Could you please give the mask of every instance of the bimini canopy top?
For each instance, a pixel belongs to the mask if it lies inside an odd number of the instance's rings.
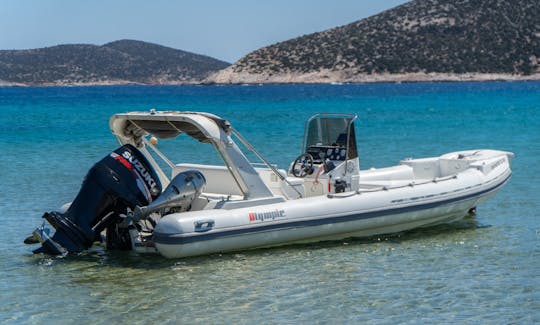
[[[185,133],[201,142],[211,142],[218,143],[222,138],[222,132],[228,135],[230,130],[230,126],[229,122],[215,115],[207,113],[170,111],[158,112],[152,110],[149,112],[134,112],[112,115],[110,122],[110,126],[112,133],[116,135],[120,140],[128,140],[132,139],[135,142],[147,133],[159,138],[173,138],[183,133]]]
[[[130,143],[145,151],[144,138],[148,133],[161,139],[172,138],[184,133],[204,143],[212,144],[221,157],[243,194],[245,199],[253,198],[272,197],[272,193],[260,178],[258,174],[231,137],[231,133],[240,139],[244,139],[231,127],[229,122],[215,115],[201,112],[159,111],[152,110],[148,112],[133,112],[113,115],[110,120],[110,127],[112,132],[118,139],[121,144]],[[153,164],[155,169],[159,170],[158,164]]]

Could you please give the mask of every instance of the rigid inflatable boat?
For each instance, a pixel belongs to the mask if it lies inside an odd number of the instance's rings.
[[[268,161],[224,119],[208,113],[152,110],[148,112],[134,112],[114,115],[110,120],[110,127],[121,146],[94,165],[88,173],[76,198],[59,211],[47,212],[43,217],[54,229],[53,235],[43,223],[24,242],[42,244],[33,252],[57,255],[80,252],[89,248],[97,241],[104,242],[109,249],[133,250],[143,253],[158,253],[169,258],[175,258],[272,246],[388,234],[455,221],[475,211],[476,207],[499,191],[510,178],[512,153],[494,150],[470,150],[445,154],[439,157],[402,160],[398,166],[360,171],[354,123],[357,115],[318,113],[306,121],[302,154],[292,162],[287,170],[279,169]],[[223,162],[223,166],[173,162],[158,149],[157,140],[164,141],[185,134],[213,147]],[[250,163],[238,144],[260,159],[261,163]]]

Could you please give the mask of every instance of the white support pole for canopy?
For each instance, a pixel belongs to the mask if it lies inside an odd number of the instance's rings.
[[[243,143],[246,148],[254,153],[266,166],[270,168],[275,175],[283,181],[287,183],[294,191],[296,191],[300,198],[304,197],[303,196],[300,191],[299,191],[287,180],[288,179],[279,173],[279,172],[272,164],[265,159],[263,155],[256,150],[240,133],[233,128],[231,126],[231,130],[234,135]]]

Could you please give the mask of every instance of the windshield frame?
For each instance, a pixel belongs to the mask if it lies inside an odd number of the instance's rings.
[[[347,150],[346,160],[357,158],[358,154],[355,133],[354,122],[357,118],[357,114],[339,113],[318,113],[309,118],[305,123],[303,141],[302,152],[307,152],[308,148],[314,146],[320,146],[331,147],[337,145],[337,137],[336,134],[346,133],[347,137],[345,147]],[[336,119],[340,119],[347,125],[341,129],[336,131],[335,126],[328,122]],[[326,142],[320,143],[307,143],[315,138],[322,139]],[[336,141],[330,141],[330,135],[331,135]],[[314,127],[313,123],[318,123],[318,125]],[[313,136],[312,132],[317,132],[317,134]]]

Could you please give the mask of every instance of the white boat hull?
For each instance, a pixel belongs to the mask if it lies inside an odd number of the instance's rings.
[[[510,178],[509,162],[507,155],[499,155],[495,165],[489,160],[495,168],[486,173],[479,168],[470,168],[448,179],[372,191],[359,191],[287,201],[279,203],[229,210],[209,210],[167,215],[161,220],[156,228],[153,239],[158,252],[167,258],[175,258],[290,244],[343,239],[353,237],[363,237],[400,232],[416,228],[451,222],[467,215],[471,209],[495,194]],[[206,226],[197,230],[196,225],[202,223]]]

